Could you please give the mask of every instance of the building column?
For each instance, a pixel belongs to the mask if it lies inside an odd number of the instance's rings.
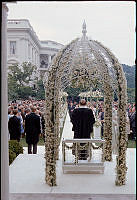
[[[40,66],[40,56],[37,52],[37,67],[39,70]]]
[[[8,107],[7,80],[7,15],[8,9],[6,5],[6,3],[2,2],[2,23],[1,36],[2,34],[1,42],[2,46],[1,59],[1,200],[9,200],[9,162],[8,143]]]
[[[48,63],[51,64],[51,55],[49,55],[48,59]]]
[[[25,61],[28,62],[29,61],[28,54],[29,56],[28,51],[28,42],[29,42],[26,38],[25,43]]]
[[[21,52],[20,56],[21,54],[20,59],[20,64],[22,64],[25,60],[26,62],[26,41],[24,37],[23,36],[20,40],[21,45],[20,54]]]

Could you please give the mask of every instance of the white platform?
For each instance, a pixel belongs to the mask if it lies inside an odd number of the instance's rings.
[[[81,193],[88,194],[135,194],[135,168],[136,170],[135,161],[135,149],[127,149],[127,165],[128,169],[127,174],[127,181],[126,185],[122,186],[115,186],[115,177],[116,175],[115,170],[116,164],[115,155],[112,162],[105,162],[105,167],[104,174],[63,174],[62,170],[61,151],[61,146],[60,149],[60,160],[57,161],[57,186],[53,187],[49,187],[45,182],[45,162],[44,155],[45,151],[44,146],[38,146],[38,154],[34,155],[35,154],[27,155],[27,148],[24,148],[24,154],[20,154],[10,166],[9,169],[10,180],[9,178],[10,186],[10,193],[49,193],[53,194],[56,193],[83,194]],[[70,135],[71,130],[71,126],[68,115],[67,116],[64,129],[63,136],[65,138],[72,138],[72,132]]]
[[[105,162],[105,169],[104,174],[63,174],[62,169],[62,165],[61,160],[57,161],[57,186],[52,188],[48,186],[45,182],[45,163],[44,154],[40,154],[40,153],[44,151],[44,147],[38,147],[39,154],[35,155],[22,154],[19,155],[10,167],[10,192],[13,193],[50,193],[48,192],[55,193],[82,193],[105,194],[135,194],[135,149],[128,149],[127,154],[127,164],[128,168],[127,177],[127,181],[126,185],[118,187],[119,186],[115,186],[115,160],[112,162]]]

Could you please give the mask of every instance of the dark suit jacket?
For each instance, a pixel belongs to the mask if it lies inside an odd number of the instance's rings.
[[[69,112],[70,118],[71,118],[73,110],[75,109],[75,106],[74,105],[70,106],[71,105],[68,106]]]
[[[16,116],[14,116],[10,118],[8,123],[8,127],[10,135],[10,140],[15,140],[20,141],[21,133],[21,128],[20,119]]]
[[[39,134],[41,133],[40,124],[40,117],[34,113],[31,113],[27,115],[25,119],[25,125],[26,139],[26,143],[29,144],[34,144],[38,143],[39,139]]]
[[[131,129],[136,127],[135,123],[136,119],[135,121],[136,117],[136,113],[135,111],[132,115],[131,113],[130,120],[130,125]]]
[[[93,125],[95,122],[95,120],[92,110],[88,108],[78,108],[74,109],[74,110],[72,114],[72,121],[74,133],[74,138],[90,138],[90,134],[93,130]]]

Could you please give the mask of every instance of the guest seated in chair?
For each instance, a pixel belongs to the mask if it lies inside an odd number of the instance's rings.
[[[95,119],[92,110],[87,107],[87,104],[85,99],[81,99],[80,103],[80,107],[73,110],[72,115],[72,121],[74,134],[74,139],[78,138],[79,139],[90,139],[90,135],[93,130],[93,124],[95,123]],[[87,150],[80,150],[79,157],[79,159],[84,160],[86,160],[88,156],[87,154]],[[81,149],[85,144],[81,143],[81,145],[80,143]]]

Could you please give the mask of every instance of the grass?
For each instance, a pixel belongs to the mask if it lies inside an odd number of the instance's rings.
[[[128,148],[136,148],[136,141],[130,140],[128,140]]]
[[[21,138],[20,143],[23,147],[28,147],[28,144],[26,142],[26,138],[24,137],[25,138]],[[38,146],[44,146],[44,141],[43,137],[40,137],[38,144]]]
[[[136,148],[136,141],[130,140],[128,140],[128,148]],[[23,137],[20,141],[21,145],[24,147],[28,147],[27,142],[26,144],[26,139],[24,138]],[[41,135],[39,142],[38,141],[38,146],[44,146],[44,141],[42,136]],[[63,129],[63,128],[62,127],[62,129]],[[61,131],[62,131],[62,130],[61,129]]]

